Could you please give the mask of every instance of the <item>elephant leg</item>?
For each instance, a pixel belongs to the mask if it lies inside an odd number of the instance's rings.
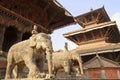
[[[44,59],[39,59],[35,61],[37,62],[36,63],[38,68],[40,72],[39,75],[41,77],[45,77],[46,75],[44,70],[44,66],[45,62]]]
[[[39,73],[39,70],[35,63],[35,61],[30,61],[30,60],[26,62],[25,61],[25,65],[28,67],[29,71],[28,78],[35,78],[37,73]]]
[[[14,78],[17,78],[18,74],[17,72],[18,70],[18,66],[16,65],[13,70],[12,74]]]
[[[64,66],[64,68],[66,75],[70,75],[70,67],[68,66]]]
[[[74,75],[73,74],[75,75],[77,72],[73,66],[71,67],[70,68],[70,74]]]
[[[66,75],[70,75],[70,66],[69,61],[64,61],[64,63],[63,67],[65,71]]]
[[[9,64],[8,62],[7,67],[6,73],[5,80],[8,79],[12,78],[12,74],[11,74],[15,65],[14,65],[10,63]]]
[[[40,59],[36,60],[37,67],[38,67],[40,72],[43,73],[44,71],[44,63],[45,63],[44,59]]]
[[[23,71],[23,68],[25,67],[18,65],[18,70],[17,74],[18,72],[17,78],[23,78],[23,73],[24,75]]]
[[[58,70],[59,69],[54,69],[53,73],[55,77],[56,77]]]

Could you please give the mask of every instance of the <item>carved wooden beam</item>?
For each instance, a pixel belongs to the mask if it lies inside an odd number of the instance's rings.
[[[101,36],[103,37],[103,33],[101,28],[100,31],[99,31]]]
[[[94,40],[95,38],[93,31],[91,31],[91,33],[93,37]]]
[[[84,26],[84,23],[86,22],[81,21],[83,20],[77,19],[77,22],[83,26]]]
[[[120,52],[118,52],[118,54],[115,59],[115,61],[120,62]]]
[[[48,29],[47,29],[41,25],[39,24],[37,24],[30,20],[22,16],[15,13],[16,12],[11,11],[8,9],[0,5],[0,11],[1,9],[0,14],[2,15],[3,14],[11,18],[12,19],[16,20],[21,23],[24,24],[25,24],[26,27],[28,26],[26,26],[28,23],[31,24],[32,26],[35,25],[36,25],[42,29],[43,31],[48,32],[49,32]]]
[[[47,28],[49,25],[54,19],[58,13],[59,12],[55,12],[49,20],[46,25]]]
[[[76,40],[72,37],[68,37],[69,39],[77,44],[78,44]]]
[[[79,40],[80,35],[79,34],[75,36],[75,37],[78,43],[79,41],[80,43],[80,38]]]
[[[87,40],[86,35],[84,33],[83,36],[85,40],[86,42]]]
[[[111,27],[110,26],[106,32],[106,35],[111,35],[112,31],[113,33],[113,28]]]
[[[48,0],[47,4],[43,10],[40,15],[40,22],[44,16],[45,13],[48,9],[50,5],[50,2]]]
[[[83,23],[86,24],[87,22],[87,21],[85,17],[85,15],[83,18],[85,22]]]
[[[101,13],[98,13],[96,20],[97,21]]]

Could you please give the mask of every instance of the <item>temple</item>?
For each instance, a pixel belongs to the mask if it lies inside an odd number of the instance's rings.
[[[38,27],[38,32],[44,32],[50,34],[55,30],[61,28],[70,24],[73,24],[75,22],[71,14],[59,3],[55,0],[16,0],[0,0],[0,79],[4,77],[6,66],[6,60],[3,56],[7,57],[7,53],[10,47],[14,44],[20,41],[27,39],[31,36],[31,30],[33,29],[33,25],[39,26]]]
[[[87,13],[83,14],[76,17],[75,18],[78,23],[81,27],[83,27],[82,29],[78,30],[63,34],[64,36],[64,37],[77,44],[78,46],[77,48],[73,50],[80,54],[82,57],[83,63],[86,64],[87,63],[96,56],[96,52],[100,56],[105,58],[117,62],[115,63],[119,63],[120,61],[120,43],[119,45],[120,39],[119,35],[120,37],[119,31],[118,29],[115,21],[111,21],[104,7],[94,10],[92,9]],[[94,69],[93,70],[93,73],[92,72],[88,74],[91,75],[93,78],[92,73],[93,75],[95,69],[92,68],[93,67],[89,67],[88,72],[90,68]],[[116,72],[112,74],[111,75],[113,75],[118,73],[120,72]],[[97,66],[97,62],[95,65]],[[112,67],[114,66],[110,66],[108,67]],[[120,74],[116,75],[119,76],[119,75]],[[85,64],[84,66],[85,69]],[[101,68],[100,66],[99,68]],[[111,74],[107,74],[109,75]],[[107,77],[106,78],[107,80]]]
[[[76,49],[72,50],[80,54],[81,58],[82,57],[84,72],[85,77],[89,79],[120,79],[120,43],[119,45],[120,39],[120,34],[115,21],[111,21],[104,7],[94,10],[92,9],[88,12],[84,14],[74,17],[59,3],[55,0],[0,0],[0,79],[4,79],[7,62],[6,59],[7,53],[10,47],[14,44],[20,41],[26,40],[27,39],[32,35],[31,32],[33,28],[34,25],[38,26],[38,32],[43,32],[49,34],[51,34],[54,30],[65,27],[66,26],[72,24],[78,23],[82,28],[82,29],[63,34],[65,38],[77,44],[78,46]],[[61,75],[65,76],[62,70],[60,72]],[[65,45],[65,50],[67,50],[67,48]]]

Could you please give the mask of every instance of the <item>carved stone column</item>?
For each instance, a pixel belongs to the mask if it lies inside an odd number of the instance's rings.
[[[2,50],[2,46],[4,38],[5,26],[2,24],[0,24],[0,50]]]

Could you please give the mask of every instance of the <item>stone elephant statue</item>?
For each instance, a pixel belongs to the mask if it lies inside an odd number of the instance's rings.
[[[19,71],[22,71],[23,68],[21,67],[25,67],[22,65],[26,65],[28,67],[29,71],[28,76],[26,77],[31,78],[36,78],[36,75],[38,75],[38,73],[42,73],[44,72],[43,70],[45,58],[45,52],[48,56],[52,55],[53,48],[52,47],[51,37],[44,33],[39,33],[35,35],[30,37],[28,40],[25,40],[15,44],[9,49],[7,59],[7,67],[6,72],[5,79],[8,79],[12,77],[11,73],[15,66],[17,66],[18,70],[18,73],[22,73]],[[47,64],[51,67],[52,64]],[[51,58],[49,57],[48,57],[49,59]],[[19,77],[19,74],[18,75]]]
[[[75,53],[71,51],[62,51],[58,52],[54,52],[52,55],[53,69],[53,74],[56,76],[58,70],[62,68],[63,68],[67,75],[70,75],[73,69],[73,64],[72,60],[76,60],[78,62],[79,66],[79,74],[83,74],[82,61],[80,55],[77,53]]]

